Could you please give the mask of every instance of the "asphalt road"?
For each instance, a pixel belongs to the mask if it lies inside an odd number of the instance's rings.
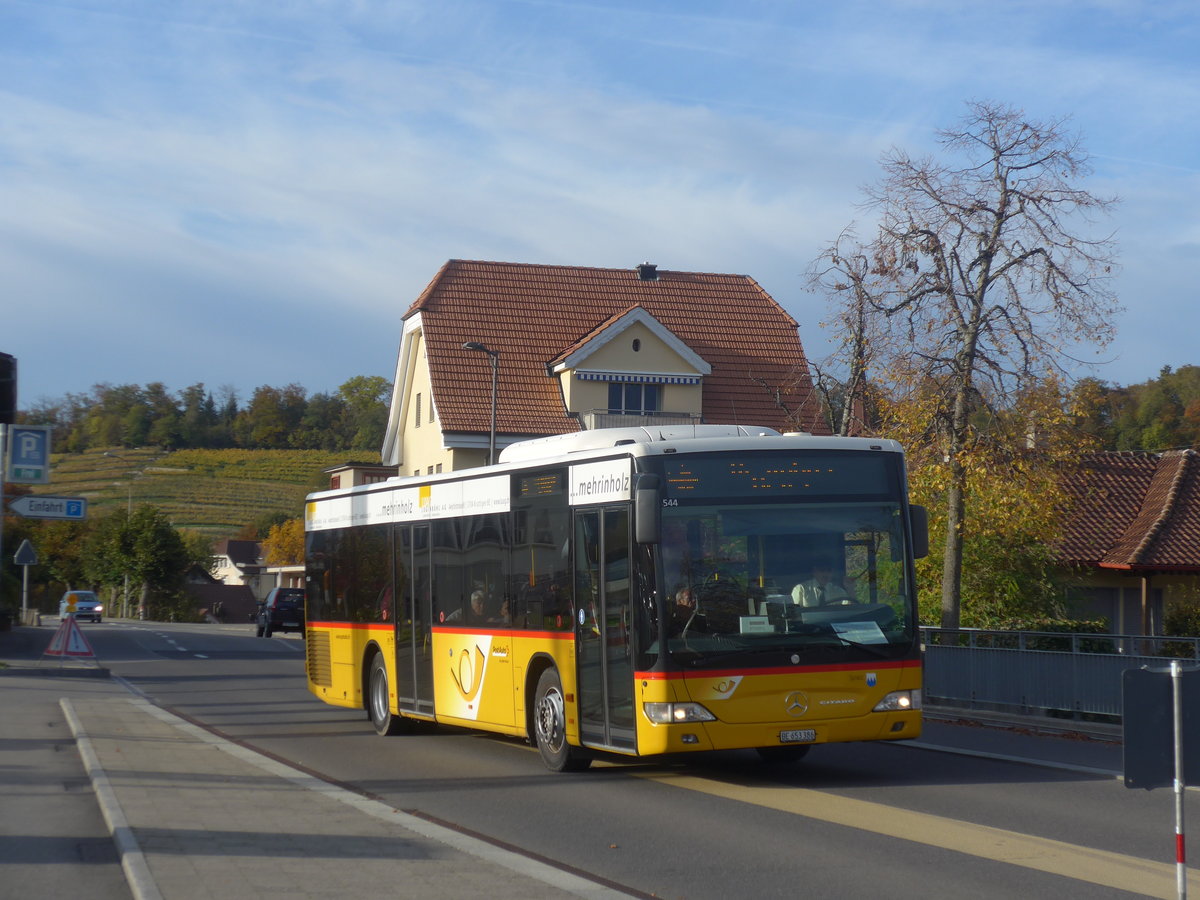
[[[815,895],[827,897],[1122,897],[1143,895],[1151,871],[1157,880],[1174,869],[1173,794],[1127,790],[1117,777],[1121,750],[1113,744],[1029,735],[1018,730],[931,724],[920,744],[821,745],[793,769],[763,769],[754,753],[731,752],[657,761],[609,760],[580,775],[550,774],[524,742],[449,728],[423,728],[415,734],[385,739],[375,736],[362,713],[325,706],[305,691],[302,641],[292,636],[254,639],[252,626],[195,626],[108,622],[84,628],[103,665],[135,690],[217,732],[398,807],[499,841],[539,858],[657,897],[715,898]],[[1188,817],[1195,822],[1197,800],[1188,792]],[[1051,760],[1047,766],[1009,760],[1018,758]]]

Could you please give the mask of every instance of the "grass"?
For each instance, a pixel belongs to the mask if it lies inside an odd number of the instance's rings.
[[[282,513],[290,517],[302,517],[305,494],[329,486],[323,470],[347,461],[347,454],[321,451],[209,450],[182,450],[168,453],[154,448],[130,449],[114,448],[108,451],[92,450],[79,454],[53,454],[50,484],[33,486],[34,493],[87,498],[89,518],[101,516],[121,507],[152,504],[162,509],[177,528],[191,529],[216,538],[228,537],[267,514]]]

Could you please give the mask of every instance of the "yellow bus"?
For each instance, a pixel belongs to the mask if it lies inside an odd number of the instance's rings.
[[[753,747],[768,761],[801,758],[814,743],[912,739],[920,735],[921,670],[913,560],[927,552],[926,511],[908,503],[903,452],[894,441],[784,434],[763,427],[699,425],[602,429],[512,444],[492,466],[314,493],[306,501],[307,680],[310,691],[327,703],[365,710],[377,733],[393,735],[419,719],[527,738],[553,771],[580,770],[599,752],[636,756]]]

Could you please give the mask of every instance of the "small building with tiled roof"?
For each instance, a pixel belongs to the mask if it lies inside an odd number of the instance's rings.
[[[1072,504],[1059,551],[1060,560],[1084,575],[1082,581],[1071,592],[1085,612],[1107,618],[1114,634],[1161,634],[1164,603],[1173,596],[1196,596],[1200,581],[1200,454],[1191,449],[1162,452],[1099,452],[1086,455],[1066,485]]]
[[[495,451],[520,440],[600,427],[639,424],[719,423],[767,425],[778,429],[829,433],[812,386],[796,322],[750,276],[666,271],[645,263],[630,270],[453,260],[447,262],[406,312],[382,461],[406,475],[463,469],[486,463],[492,431],[493,364],[496,384]]]

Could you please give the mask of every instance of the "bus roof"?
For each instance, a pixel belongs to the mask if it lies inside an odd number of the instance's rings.
[[[483,466],[443,473],[393,477],[383,482],[313,492],[308,498],[371,492],[399,484],[440,482],[486,476],[501,471],[513,471],[532,465],[576,462],[625,454],[632,456],[651,456],[684,452],[717,452],[744,449],[840,450],[902,452],[901,445],[892,439],[829,436],[817,436],[799,432],[782,433],[765,426],[707,425],[670,425],[662,426],[596,429],[515,443],[504,449],[496,466]]]
[[[889,439],[816,436],[807,433],[793,432],[784,434],[765,426],[713,425],[664,425],[601,429],[552,436],[513,444],[501,451],[499,463],[529,463],[562,457],[597,456],[607,450],[620,449],[633,455],[651,455],[662,452],[735,450],[747,446],[746,441],[752,440],[755,449],[768,448],[776,439],[781,441],[780,447],[802,447],[808,449],[839,449],[900,451],[900,444]]]

